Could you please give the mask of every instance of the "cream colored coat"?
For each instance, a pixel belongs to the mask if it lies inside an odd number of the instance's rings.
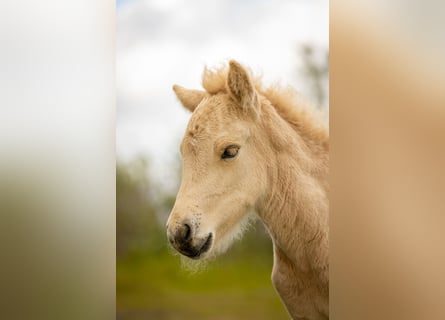
[[[183,174],[181,186],[167,225],[167,232],[172,243],[179,251],[196,259],[206,258],[226,250],[242,230],[248,216],[249,209],[254,209],[270,233],[274,246],[273,284],[293,319],[328,319],[329,282],[328,203],[329,138],[327,129],[320,120],[316,120],[308,109],[298,101],[298,96],[290,90],[275,88],[264,89],[258,81],[252,79],[248,71],[235,61],[230,61],[228,69],[205,70],[203,76],[204,91],[190,90],[174,85],[174,90],[181,103],[193,113],[180,148],[183,160]]]

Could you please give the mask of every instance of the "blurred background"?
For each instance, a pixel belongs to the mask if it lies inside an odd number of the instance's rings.
[[[0,303],[2,319],[109,319],[115,316],[115,294],[117,294],[117,319],[286,319],[285,312],[270,284],[271,248],[259,225],[225,255],[209,265],[201,274],[191,275],[180,266],[179,257],[168,251],[162,226],[177,189],[180,167],[176,151],[188,115],[175,100],[170,89],[173,82],[198,88],[203,64],[215,65],[227,58],[236,58],[264,76],[266,82],[278,80],[291,84],[316,104],[327,107],[327,101],[319,104],[309,70],[326,70],[322,60],[327,51],[328,13],[327,2],[311,1],[227,1],[197,2],[159,1],[151,2],[92,0],[1,1],[0,26]],[[445,81],[444,2],[436,0],[356,1],[330,1],[330,43],[329,48],[331,144],[330,245],[330,316],[336,319],[445,319],[443,304],[445,300],[445,217],[444,212],[445,164]],[[314,62],[305,64],[302,51],[308,45]],[[115,200],[116,154],[118,161],[117,205]],[[115,143],[115,99],[117,103],[117,147]],[[116,223],[118,244],[116,260]]]
[[[193,273],[181,266],[181,259],[167,244],[164,226],[175,199],[181,176],[181,161],[179,155],[179,144],[190,115],[176,100],[171,88],[174,83],[191,88],[200,88],[201,74],[204,66],[217,66],[232,58],[251,68],[254,73],[262,75],[265,84],[279,83],[292,86],[320,109],[328,111],[328,35],[329,17],[328,0],[290,1],[242,1],[117,0],[117,56],[116,75],[117,86],[116,177],[116,236],[117,260],[116,271],[117,319],[288,319],[287,314],[272,286],[270,278],[273,263],[271,242],[261,224],[255,223],[243,238],[226,253],[197,273]]]

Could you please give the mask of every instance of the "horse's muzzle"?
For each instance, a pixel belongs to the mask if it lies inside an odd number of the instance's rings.
[[[178,227],[177,227],[174,233],[167,232],[168,240],[177,251],[186,256],[193,259],[199,259],[201,255],[208,251],[212,244],[213,236],[210,232],[206,237],[202,238],[197,238],[193,237],[193,232],[192,227],[188,224],[184,224]]]

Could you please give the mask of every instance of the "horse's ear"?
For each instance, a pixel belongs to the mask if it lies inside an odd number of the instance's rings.
[[[256,105],[257,101],[257,95],[252,81],[249,75],[242,65],[232,59],[229,63],[229,70],[227,78],[227,86],[229,91],[231,95],[236,101],[240,103],[243,108],[246,108],[250,106]]]
[[[187,89],[182,87],[178,85],[173,85],[173,89],[177,97],[184,107],[190,111],[193,112],[205,96],[205,91]]]

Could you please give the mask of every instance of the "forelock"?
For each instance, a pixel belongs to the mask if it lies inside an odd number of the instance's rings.
[[[218,68],[211,68],[205,67],[203,72],[202,79],[202,86],[207,92],[211,94],[215,94],[221,92],[226,92],[226,82],[228,71],[227,65],[222,65]]]

